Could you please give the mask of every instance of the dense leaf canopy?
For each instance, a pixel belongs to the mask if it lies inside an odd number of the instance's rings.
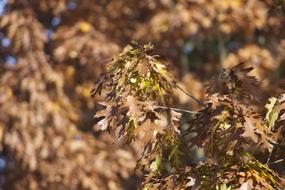
[[[285,111],[285,14],[285,0],[69,0],[2,0],[0,4],[0,183],[0,189],[90,189],[94,190],[149,189],[242,189],[283,189],[285,172],[285,140],[284,135]]]

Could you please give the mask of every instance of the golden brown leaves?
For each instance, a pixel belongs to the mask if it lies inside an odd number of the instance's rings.
[[[255,111],[254,107],[248,103],[248,99],[258,99],[259,94],[256,89],[257,80],[248,74],[253,68],[246,68],[242,63],[229,70],[223,70],[217,78],[212,80],[209,86],[207,105],[193,117],[189,118],[188,125],[183,128],[179,125],[181,114],[173,110],[180,110],[167,107],[168,97],[175,83],[166,71],[165,66],[146,53],[153,47],[149,45],[144,47],[136,46],[127,46],[117,59],[113,60],[109,65],[107,72],[101,76],[92,91],[92,95],[103,94],[108,101],[103,109],[94,115],[99,119],[98,125],[104,130],[108,128],[120,135],[127,136],[129,142],[139,136],[136,132],[143,132],[147,124],[150,131],[148,135],[144,134],[144,140],[149,139],[149,142],[144,141],[142,157],[137,164],[145,169],[150,170],[148,175],[145,179],[144,187],[148,189],[159,188],[174,189],[177,185],[180,189],[190,184],[186,182],[189,176],[195,181],[190,185],[205,188],[207,183],[212,188],[228,188],[225,184],[231,183],[229,188],[236,187],[253,186],[258,189],[266,188],[271,189],[278,185],[279,178],[276,174],[250,155],[257,149],[264,152],[272,151],[273,131],[267,125],[261,114]],[[179,175],[180,168],[190,163],[181,158],[185,155],[190,156],[184,151],[194,146],[204,148],[209,165],[205,169],[202,162],[195,168],[191,168],[196,172]],[[166,126],[161,126],[155,127],[147,122],[156,123],[162,119],[162,111],[165,111],[166,121]],[[212,173],[217,172],[217,179]],[[240,170],[245,173],[239,175]]]
[[[104,105],[108,108],[100,112],[106,114],[96,114],[96,117],[105,117],[98,123],[102,129],[106,129],[110,126],[120,128],[117,132],[119,132],[119,136],[126,135],[131,139],[133,138],[135,129],[141,125],[149,119],[153,122],[159,118],[158,113],[155,109],[154,102],[156,100],[161,104],[165,104],[171,90],[172,80],[166,70],[165,66],[156,60],[154,57],[147,54],[152,48],[150,44],[143,47],[138,46],[136,47],[127,46],[117,59],[113,60],[110,64],[106,73],[102,75],[96,83],[94,88],[92,91],[92,95],[103,93],[110,102]],[[112,117],[116,117],[115,121]]]
[[[17,10],[19,11],[14,11],[10,14],[2,16],[0,22],[0,27],[4,29],[7,29],[7,36],[13,43],[12,42],[13,48],[14,53],[26,53],[32,49],[35,51],[43,51],[44,45],[44,44],[47,40],[44,29],[42,25],[33,15],[32,11],[26,10]]]
[[[232,97],[232,98],[247,99],[258,99],[262,95],[259,92],[257,84],[257,79],[254,77],[249,75],[248,73],[252,71],[254,67],[245,67],[244,64],[239,64],[233,68],[229,70],[227,70],[223,69],[218,76],[211,80],[208,86],[208,91],[210,94],[218,93],[222,95],[228,95]]]
[[[256,68],[250,73],[259,79],[264,79],[269,72],[271,72],[278,67],[279,62],[278,64],[277,58],[273,56],[271,52],[270,52],[266,49],[259,47],[253,44],[249,44],[242,48],[236,53],[229,53],[229,54],[225,61],[225,67],[230,68],[231,68],[241,63],[245,63],[243,64],[248,67],[252,67]]]

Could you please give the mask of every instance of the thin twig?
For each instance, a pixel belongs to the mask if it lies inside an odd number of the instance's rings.
[[[268,165],[272,157],[273,151],[275,146],[273,145],[272,149],[269,153],[268,159],[267,160],[266,165]]]
[[[273,162],[269,163],[270,165],[279,163],[283,161],[285,161],[285,159],[280,159],[278,160],[277,160]]]
[[[169,107],[159,106],[155,106],[155,108],[160,109],[162,109],[167,110],[167,109],[179,112],[183,112],[193,114],[199,114],[199,112],[195,111],[187,110],[176,108]]]
[[[175,83],[174,84],[175,87],[183,92],[190,97],[200,105],[205,106],[206,108],[207,105],[203,102],[195,97],[190,93],[185,90],[181,87]]]

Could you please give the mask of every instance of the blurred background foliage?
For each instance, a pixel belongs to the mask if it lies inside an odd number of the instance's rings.
[[[121,143],[116,143],[113,135],[98,132],[93,118],[95,102],[89,95],[94,81],[104,69],[104,65],[113,57],[117,55],[122,48],[133,40],[143,43],[153,42],[156,51],[180,81],[181,85],[200,99],[204,98],[204,83],[223,68],[231,68],[240,63],[255,67],[254,75],[261,81],[260,86],[265,92],[264,98],[275,96],[284,89],[285,79],[285,4],[283,0],[116,0],[0,0],[0,9],[0,146],[1,154],[0,159],[1,187],[5,189],[121,189],[136,189],[140,180],[140,173],[133,170],[140,152],[139,142],[129,147]],[[180,107],[195,108],[188,97],[177,92]]]

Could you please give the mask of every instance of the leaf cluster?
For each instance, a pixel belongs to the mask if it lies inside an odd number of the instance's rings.
[[[250,100],[261,100],[256,96],[260,94],[256,88],[258,81],[249,74],[253,69],[240,64],[231,69],[225,69],[216,77],[211,80],[207,86],[207,94],[205,103],[200,101],[203,108],[189,115],[180,113],[188,111],[169,107],[171,100],[171,91],[178,87],[164,65],[149,54],[150,44],[143,46],[127,46],[117,59],[110,62],[108,69],[95,84],[92,94],[102,94],[108,102],[99,103],[105,107],[99,111],[95,115],[102,130],[108,129],[120,137],[126,137],[130,143],[133,139],[140,139],[142,133],[147,141],[143,141],[143,147],[142,156],[138,161],[137,167],[144,171],[145,176],[142,189],[234,189],[238,188],[257,189],[272,189],[281,188],[280,178],[276,172],[268,167],[268,162],[264,163],[255,156],[257,153],[264,154],[271,153],[280,136],[277,129],[284,118],[284,98],[271,98],[266,107],[268,111],[265,117]],[[193,162],[190,151],[194,146],[203,149],[205,153],[203,161]],[[147,133],[142,132],[147,127]],[[183,119],[188,121],[182,124]]]

